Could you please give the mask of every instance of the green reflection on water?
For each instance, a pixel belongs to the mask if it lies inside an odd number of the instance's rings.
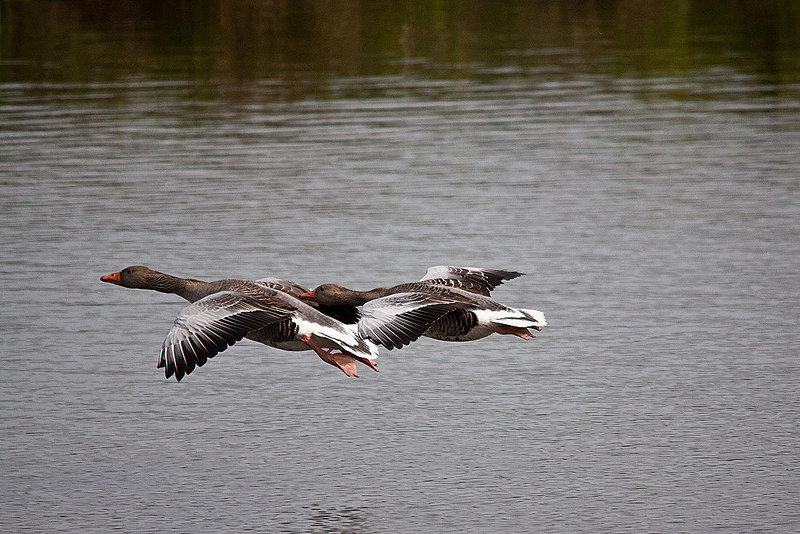
[[[602,74],[614,77],[649,77],[678,75],[718,68],[756,77],[763,84],[794,84],[800,76],[800,2],[752,0],[748,1],[558,1],[518,2],[418,0],[391,2],[357,1],[220,1],[216,2],[160,1],[5,1],[0,1],[0,82],[63,82],[184,80],[212,85],[275,83],[277,97],[325,96],[326,82],[332,78],[390,75],[441,80],[490,80],[497,77],[564,77]]]

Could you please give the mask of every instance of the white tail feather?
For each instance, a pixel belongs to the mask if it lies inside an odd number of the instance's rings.
[[[537,323],[538,326],[547,326],[547,322],[544,313],[540,311],[531,309],[520,309],[521,312]]]
[[[499,324],[509,326],[522,328],[526,328],[534,326],[539,326],[539,323],[526,318],[511,317],[507,318],[498,318],[493,320],[492,323]]]
[[[356,330],[355,325],[340,325],[344,328],[339,329],[306,322],[300,319],[295,319],[301,330],[310,325],[315,327],[312,334],[320,338],[328,339],[340,348],[356,356],[362,357],[371,360],[376,360],[379,353],[378,347],[370,341],[359,337]]]
[[[377,359],[379,354],[378,346],[369,340],[359,336],[358,331],[357,324],[343,324],[342,326],[351,334],[355,344],[351,342],[348,344],[348,348],[351,348],[350,352],[357,355],[373,361]]]

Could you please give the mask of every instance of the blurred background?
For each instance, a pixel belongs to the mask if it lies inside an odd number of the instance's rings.
[[[188,531],[253,530],[273,532],[796,531],[800,528],[798,324],[800,303],[800,3],[788,1],[691,1],[118,2],[0,1],[0,471],[0,531]],[[381,356],[380,371],[349,380],[309,352],[287,353],[243,340],[177,384],[154,367],[160,344],[184,303],[178,297],[100,284],[99,277],[133,263],[198,279],[281,277],[311,286],[334,281],[360,290],[419,279],[432,264],[505,268],[528,273],[493,292],[502,303],[545,311],[550,325],[530,341],[497,335],[469,344],[424,340]]]
[[[329,83],[354,76],[403,76],[444,81],[604,75],[608,77],[681,75],[726,69],[753,76],[781,94],[793,89],[783,86],[797,81],[798,6],[793,2],[719,1],[681,1],[660,2],[620,1],[512,2],[477,1],[395,2],[291,2],[287,1],[209,2],[122,1],[109,5],[104,2],[3,2],[3,81],[40,83],[181,80],[214,88],[208,98],[234,92],[236,87],[251,90],[248,100],[268,101],[337,96]],[[378,96],[353,84],[347,96]]]

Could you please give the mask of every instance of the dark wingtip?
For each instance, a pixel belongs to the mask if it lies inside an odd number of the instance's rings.
[[[168,359],[167,360],[165,364],[165,378],[169,379],[171,377],[175,374],[175,364]]]

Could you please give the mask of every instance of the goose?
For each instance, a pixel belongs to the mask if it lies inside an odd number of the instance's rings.
[[[386,288],[381,287],[366,291],[357,291],[335,284],[323,284],[299,296],[305,301],[330,306],[363,306],[358,328],[359,335],[390,349],[397,345],[380,330],[372,327],[372,317],[392,314],[392,310],[383,304],[390,302],[397,306],[411,299],[421,299],[425,297],[451,303],[453,308],[430,323],[422,335],[445,341],[470,341],[480,339],[494,333],[515,335],[523,339],[529,339],[535,337],[528,329],[540,330],[547,325],[545,315],[537,310],[508,307],[490,298],[491,291],[505,281],[519,277],[525,273],[494,269],[448,266],[433,266],[420,281],[405,283]]]
[[[257,280],[225,279],[210,282],[173,276],[139,265],[134,265],[101,277],[101,281],[129,288],[146,289],[178,295],[191,303],[179,313],[164,341],[159,355],[158,368],[164,367],[166,379],[174,375],[178,381],[211,358],[244,337],[283,350],[314,350],[322,360],[338,368],[348,376],[358,376],[355,361],[360,361],[377,371],[378,348],[375,344],[358,336],[356,324],[345,324],[333,317],[338,316],[357,320],[358,315],[351,309],[321,305],[314,307],[296,298],[308,288],[275,277]],[[332,314],[327,315],[321,309]]]

